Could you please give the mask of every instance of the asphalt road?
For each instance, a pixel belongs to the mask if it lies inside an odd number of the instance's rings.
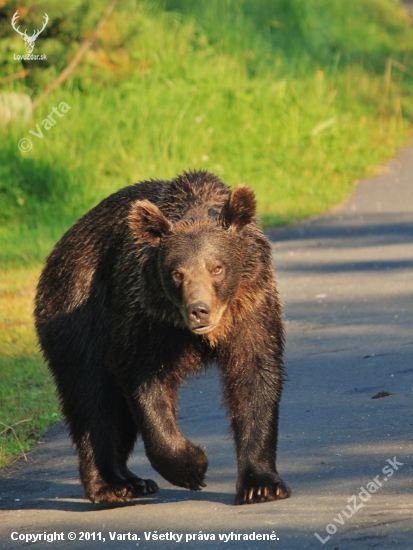
[[[278,470],[294,491],[291,500],[239,507],[232,506],[236,480],[235,457],[215,370],[211,370],[181,389],[179,421],[184,434],[207,448],[210,462],[206,489],[198,494],[172,487],[151,469],[142,448],[138,443],[131,467],[141,476],[155,479],[162,490],[154,496],[119,507],[93,505],[83,500],[74,452],[61,425],[53,428],[25,461],[21,459],[0,475],[0,549],[17,549],[29,547],[28,535],[58,534],[61,540],[35,542],[36,549],[113,549],[232,548],[296,550],[308,549],[413,549],[413,358],[413,147],[409,147],[384,168],[382,175],[360,183],[352,198],[336,211],[311,221],[271,232],[275,266],[284,305],[288,341],[286,359],[289,378],[282,399]],[[386,397],[372,398],[381,391],[392,394]],[[69,533],[74,533],[75,540],[69,541]]]

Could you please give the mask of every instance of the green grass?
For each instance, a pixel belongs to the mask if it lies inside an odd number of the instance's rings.
[[[36,347],[32,321],[32,304],[37,277],[40,269],[40,265],[34,265],[28,268],[5,270],[1,273],[0,288],[0,451],[0,468],[6,465],[15,457],[29,450],[31,446],[51,423],[57,421],[60,417],[57,408],[57,399],[52,381]]]
[[[413,31],[406,15],[396,0],[199,0],[127,1],[121,2],[97,39],[63,87],[58,88],[34,113],[32,122],[0,125],[0,265],[4,267],[5,293],[19,297],[20,282],[12,292],[14,274],[24,287],[20,274],[29,271],[33,288],[40,263],[64,231],[82,214],[108,194],[135,181],[152,178],[170,178],[188,168],[209,169],[233,186],[244,181],[256,191],[260,217],[265,226],[287,223],[324,212],[347,198],[357,179],[372,173],[407,140],[413,116],[410,76],[394,70],[388,92],[383,78],[386,59],[390,57],[413,69]],[[57,404],[48,375],[37,351],[30,317],[25,317],[28,326],[18,325],[22,314],[17,311],[3,326],[5,338],[15,342],[2,357],[0,422],[15,427],[20,442],[25,447],[54,417]],[[64,7],[56,0],[27,1],[28,13],[21,12],[25,27],[35,28],[46,10],[51,21],[36,43],[35,52],[47,54],[48,61],[30,65],[33,71],[28,77],[4,84],[3,91],[25,93],[34,98],[57,76],[102,16],[105,6],[95,0],[87,2],[77,0]],[[25,53],[22,39],[5,24],[0,31],[0,70],[5,77],[22,69],[12,55]],[[20,449],[11,429],[0,435],[0,452],[6,462]],[[63,101],[72,108],[47,131],[41,121]],[[0,11],[9,20],[19,4],[8,0]],[[25,154],[16,147],[21,138],[31,138],[33,148]],[[31,135],[37,124],[43,129],[43,139]]]

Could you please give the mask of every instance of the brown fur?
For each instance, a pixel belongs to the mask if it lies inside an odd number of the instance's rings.
[[[57,383],[63,410],[79,455],[79,469],[86,497],[94,501],[119,501],[131,499],[158,490],[154,481],[139,479],[125,466],[138,434],[142,437],[148,457],[155,469],[173,484],[195,490],[203,488],[207,462],[205,451],[184,438],[176,423],[177,389],[186,375],[200,370],[202,364],[218,363],[233,430],[238,460],[237,504],[260,502],[288,497],[291,493],[276,471],[276,451],[278,427],[278,409],[284,375],[282,358],[284,342],[281,310],[271,263],[271,248],[255,219],[256,204],[253,192],[243,184],[232,191],[215,176],[206,172],[189,172],[171,181],[144,182],[118,191],[91,210],[66,233],[49,256],[39,282],[36,300],[36,326],[43,352]]]

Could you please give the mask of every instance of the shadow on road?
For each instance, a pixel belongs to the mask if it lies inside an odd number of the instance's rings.
[[[347,214],[337,217],[326,216],[320,219],[293,226],[289,226],[268,231],[267,234],[273,242],[289,242],[293,248],[305,246],[306,250],[317,248],[321,246],[333,246],[337,248],[351,247],[356,249],[368,246],[383,246],[387,244],[407,243],[413,243],[413,222],[411,212],[397,213],[397,222],[394,214],[379,213],[363,214]]]

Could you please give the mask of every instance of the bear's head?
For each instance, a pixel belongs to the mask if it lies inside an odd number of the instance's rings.
[[[246,256],[245,241],[243,234],[244,227],[255,221],[256,203],[253,191],[245,185],[239,185],[230,194],[219,215],[215,217],[201,216],[186,217],[174,223],[170,222],[157,206],[146,200],[136,202],[133,206],[129,218],[129,225],[139,243],[149,246],[157,256],[157,267],[165,295],[179,310],[188,328],[195,334],[208,334],[217,328],[229,303],[236,295],[243,277],[248,269],[249,260]]]

